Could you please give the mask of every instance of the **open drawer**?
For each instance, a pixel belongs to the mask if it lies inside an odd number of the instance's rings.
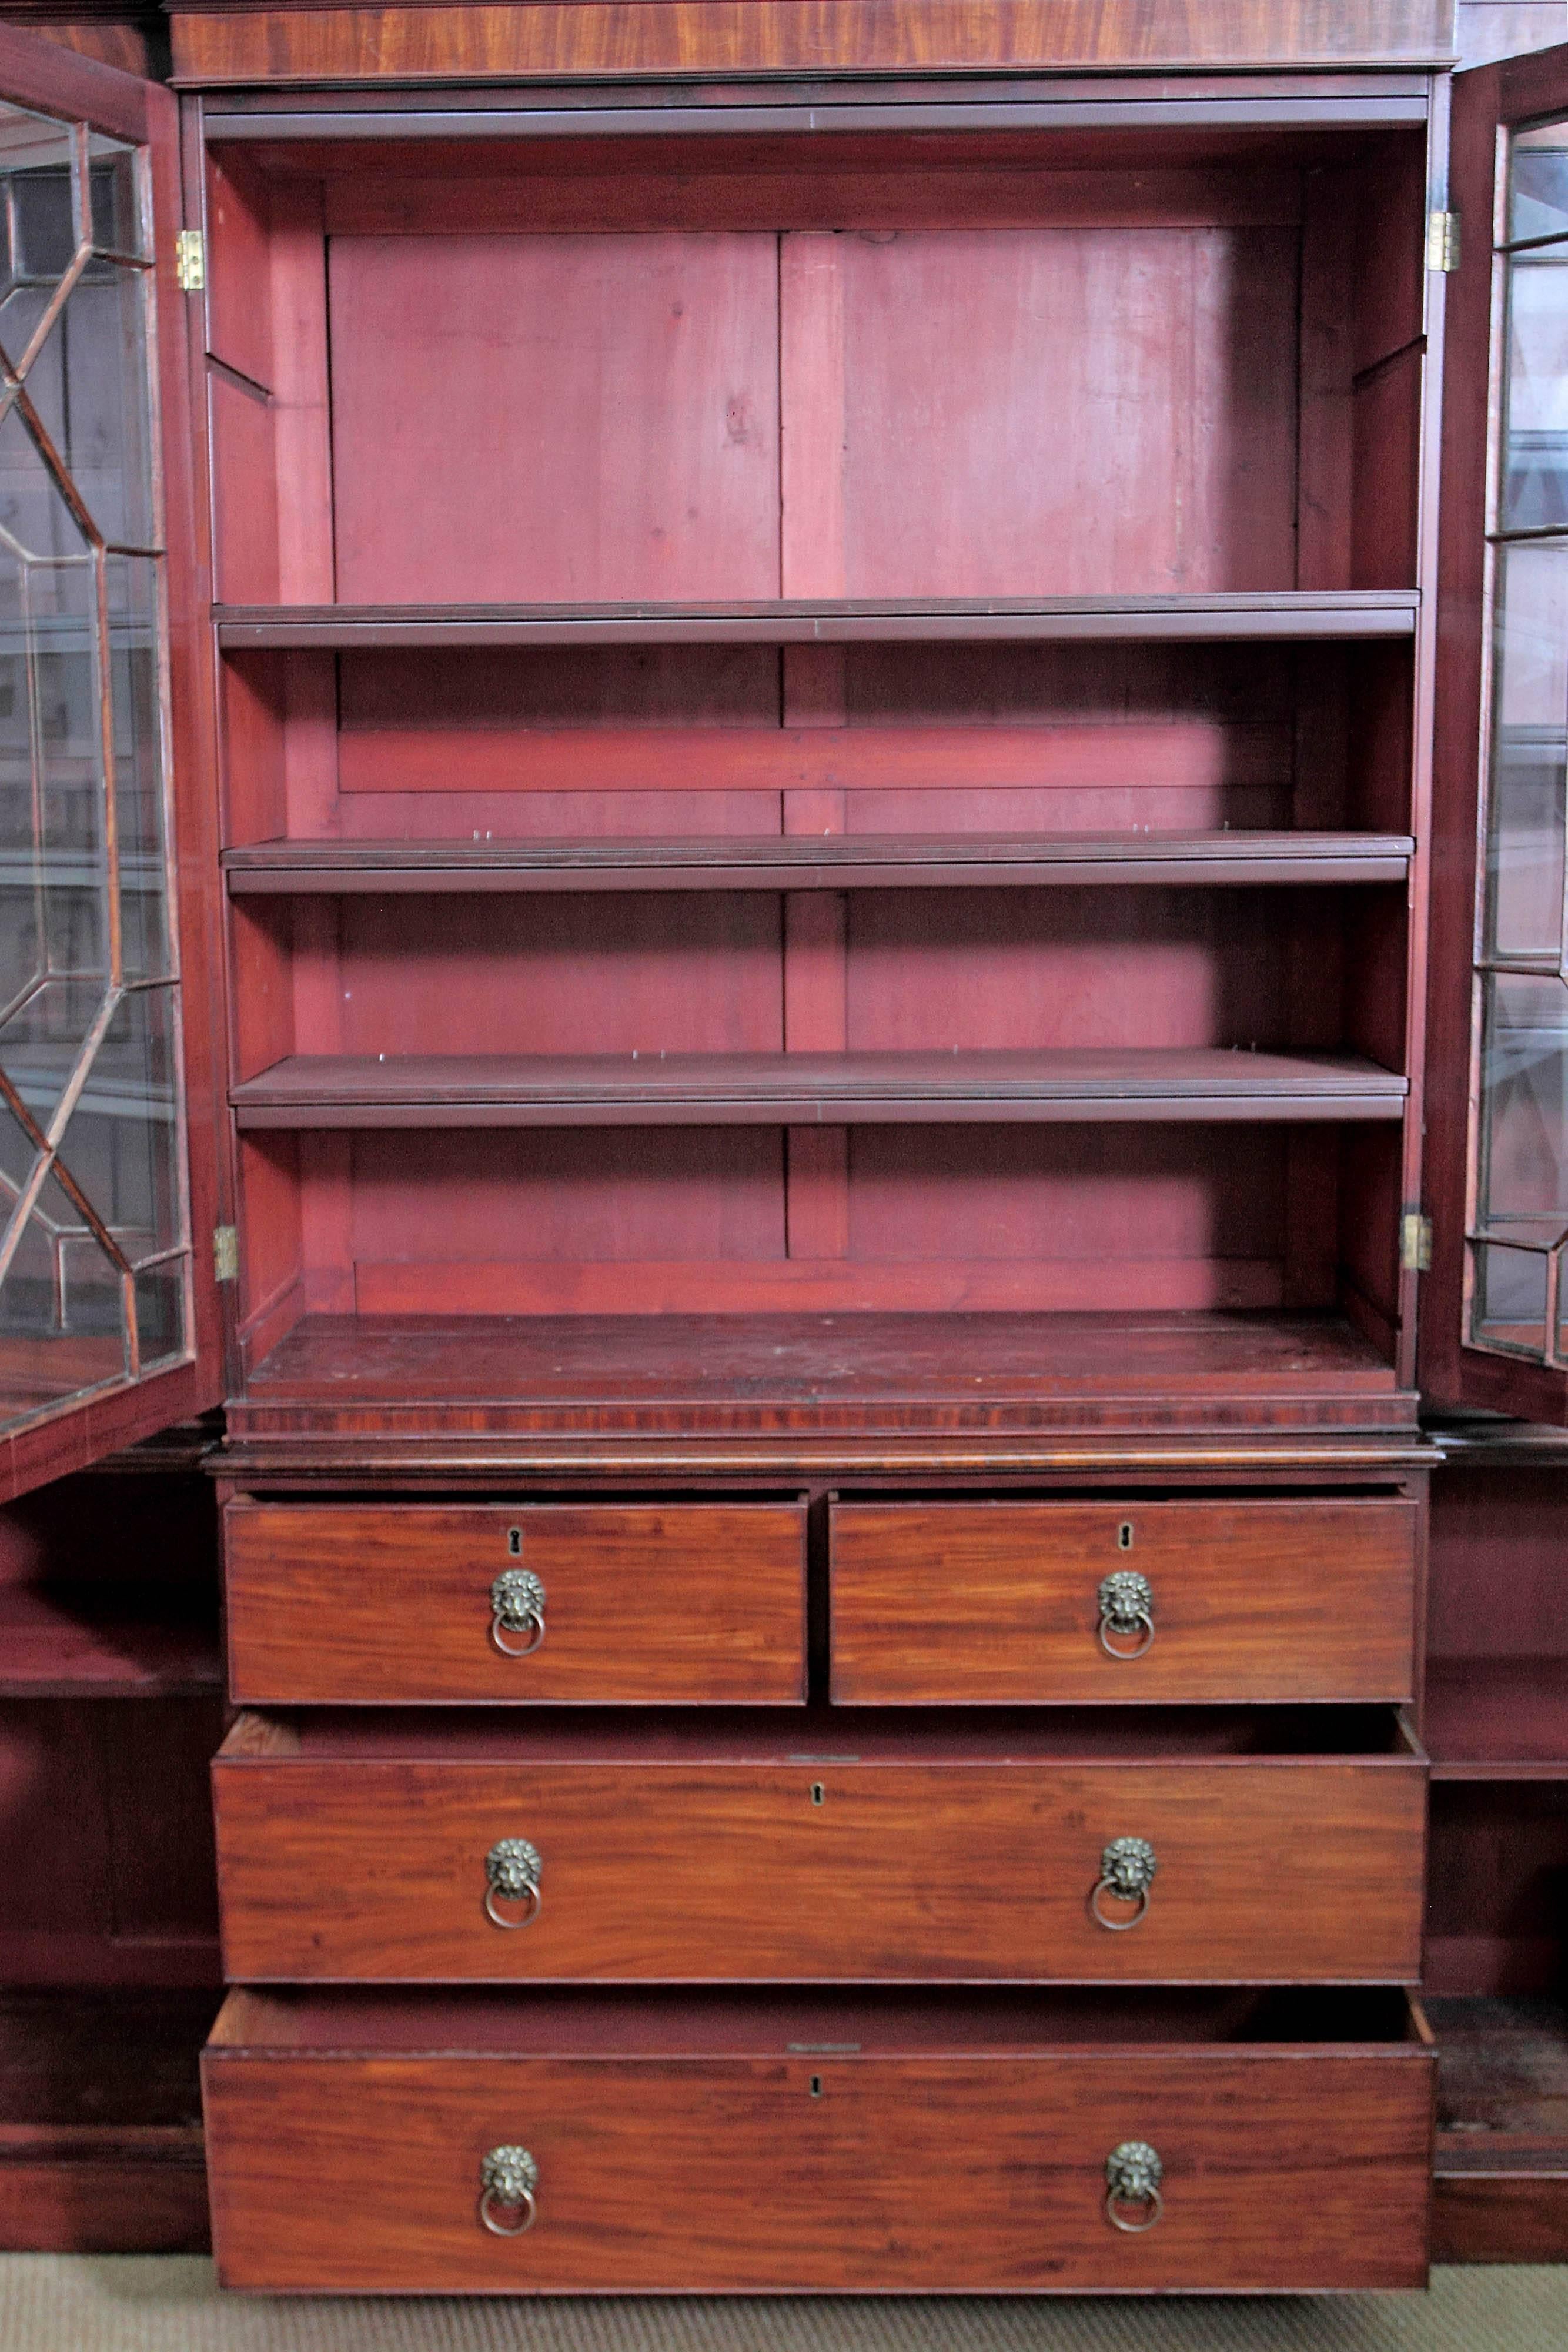
[[[651,1720],[565,1709],[487,1717],[379,1712],[240,1717],[214,1766],[225,1960],[231,1981],[1399,1982],[1419,1975],[1427,1767],[1396,1718],[1381,1710],[1295,1710],[1155,1709],[971,1721],[883,1710],[765,1717],[718,1713]]]
[[[215,2252],[225,2285],[275,2291],[536,2292],[1293,2290],[1421,2285],[1426,2275],[1433,2065],[1419,2018],[1400,1993],[1002,1994],[784,1999],[761,1995],[386,1994],[230,1994],[203,2062]]]

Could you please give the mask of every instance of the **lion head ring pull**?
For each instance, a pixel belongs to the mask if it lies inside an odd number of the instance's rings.
[[[480,2168],[481,2191],[478,2203],[478,2216],[484,2227],[493,2234],[507,2237],[520,2236],[533,2226],[536,2217],[536,2198],[538,2176],[537,2161],[528,2149],[513,2144],[493,2147],[482,2158]]]
[[[541,1857],[533,1844],[523,1838],[507,1838],[497,1841],[486,1853],[485,1864],[486,1883],[484,1910],[494,1926],[507,1929],[526,1928],[538,1916],[540,1906]]]
[[[1101,1857],[1101,1875],[1091,1895],[1088,1907],[1096,1923],[1110,1932],[1124,1932],[1139,1925],[1149,1906],[1149,1892],[1157,1868],[1155,1850],[1146,1840],[1124,1835],[1105,1845]],[[1127,1916],[1107,1916],[1106,1903],[1136,1906]]]
[[[1161,2188],[1164,2166],[1156,2150],[1145,2142],[1125,2141],[1114,2148],[1106,2158],[1104,2211],[1112,2226],[1132,2235],[1150,2230],[1159,2219],[1163,2209]]]
[[[1151,1646],[1155,1638],[1154,1597],[1149,1579],[1135,1570],[1122,1569],[1110,1572],[1100,1584],[1098,1593],[1098,1634],[1101,1644],[1110,1657],[1130,1661],[1144,1655]]]
[[[538,1648],[544,1640],[546,1596],[543,1581],[530,1570],[509,1568],[499,1574],[492,1583],[490,1593],[492,1611],[491,1639],[496,1648],[507,1657],[525,1657]]]

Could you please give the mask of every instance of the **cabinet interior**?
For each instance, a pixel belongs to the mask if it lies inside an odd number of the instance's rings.
[[[761,136],[230,140],[208,153],[208,365],[244,1337],[254,1369],[301,1318],[758,1312],[1298,1313],[1347,1317],[1375,1361],[1396,1359],[1406,1024],[1424,163],[1416,132],[821,132],[809,145]]]

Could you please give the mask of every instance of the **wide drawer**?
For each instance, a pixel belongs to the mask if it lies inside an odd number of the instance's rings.
[[[271,1995],[231,1993],[203,2062],[215,2252],[226,2286],[275,2291],[536,2292],[1293,2290],[1420,2285],[1425,2281],[1431,2131],[1431,2059],[1398,1995],[957,1998],[788,2001],[757,1997]]]
[[[836,1701],[857,1704],[1401,1702],[1412,1695],[1419,1507],[1404,1499],[1307,1500],[842,1504],[831,1510],[831,1692]]]
[[[1425,1767],[1394,1727],[1305,1709],[1260,1717],[1197,1713],[1095,1726],[965,1728],[893,1717],[806,1718],[821,1745],[718,1717],[633,1730],[620,1721],[323,1716],[240,1718],[214,1767],[225,1970],[237,1980],[985,1980],[1171,1981],[1414,1980],[1419,1971]]]
[[[789,1502],[462,1506],[231,1503],[224,1517],[231,1696],[245,1705],[487,1702],[799,1704],[805,1696],[805,1509]]]

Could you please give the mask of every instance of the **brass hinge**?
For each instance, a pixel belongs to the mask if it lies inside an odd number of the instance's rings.
[[[176,281],[181,290],[188,294],[203,290],[205,282],[204,243],[204,234],[200,229],[185,228],[179,232],[176,239],[175,264]]]
[[[1432,1270],[1433,1230],[1430,1219],[1417,1213],[1406,1213],[1402,1216],[1400,1233],[1400,1264],[1402,1270],[1423,1273]]]
[[[1427,267],[1428,270],[1440,273],[1452,273],[1458,268],[1460,262],[1460,215],[1454,211],[1434,211],[1428,215],[1427,247]]]
[[[215,1278],[220,1284],[236,1280],[238,1272],[238,1254],[237,1229],[234,1224],[215,1226],[213,1233],[213,1246]]]

